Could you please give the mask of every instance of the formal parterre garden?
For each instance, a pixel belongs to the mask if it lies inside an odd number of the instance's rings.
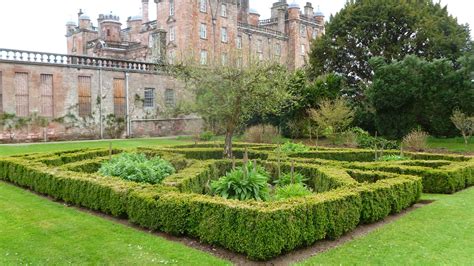
[[[451,194],[474,184],[474,158],[469,156],[404,152],[402,156],[399,151],[385,151],[383,156],[374,156],[374,151],[357,149],[312,148],[290,145],[279,146],[266,144],[238,143],[234,145],[234,160],[222,159],[222,147],[215,143],[166,147],[142,147],[131,149],[84,149],[61,152],[31,154],[0,158],[0,177],[4,180],[66,202],[122,218],[147,229],[196,238],[203,242],[223,247],[235,252],[244,254],[254,260],[267,260],[301,247],[309,246],[322,239],[336,239],[361,224],[374,223],[391,214],[400,212],[416,203],[422,192]]]

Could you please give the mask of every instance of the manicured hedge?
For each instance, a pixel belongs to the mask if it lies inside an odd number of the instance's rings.
[[[425,161],[419,158],[415,161],[399,162],[369,162],[370,152],[361,150],[361,159],[351,162],[357,155],[357,150],[320,150],[304,153],[302,157],[283,157],[279,167],[270,145],[252,146],[248,145],[249,158],[256,158],[275,178],[278,167],[284,172],[289,172],[293,162],[295,170],[309,179],[307,183],[316,192],[309,196],[276,202],[236,201],[206,195],[210,180],[216,179],[232,168],[232,160],[222,160],[222,149],[210,147],[141,148],[137,150],[151,156],[160,156],[179,166],[178,172],[166,178],[161,185],[140,184],[112,177],[105,177],[94,173],[101,161],[108,159],[108,150],[83,150],[67,153],[40,154],[10,158],[0,158],[0,178],[69,203],[121,217],[127,217],[132,222],[149,229],[198,238],[204,242],[221,246],[246,255],[253,259],[265,260],[325,238],[334,239],[355,228],[358,224],[378,221],[390,214],[399,212],[417,202],[423,187],[445,193],[450,193],[474,184],[474,160],[467,158],[441,156],[437,159],[431,156],[425,156],[431,161]],[[238,158],[243,156],[244,149],[239,147],[235,152]],[[316,155],[323,159],[312,159]]]

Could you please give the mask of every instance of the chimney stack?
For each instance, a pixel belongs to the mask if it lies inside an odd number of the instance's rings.
[[[148,23],[149,21],[149,0],[142,0],[142,17],[143,23]]]

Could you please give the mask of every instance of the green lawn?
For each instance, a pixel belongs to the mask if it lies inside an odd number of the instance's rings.
[[[364,237],[355,240],[305,261],[299,265],[383,265],[468,265],[474,262],[474,187],[453,195],[424,195],[423,199],[438,199],[434,203],[414,211],[394,222],[376,230]]]
[[[462,138],[452,138],[446,139],[436,138],[430,137],[428,141],[428,145],[430,148],[441,149],[446,149],[453,152],[474,152],[474,138],[471,138],[471,139],[466,146],[464,143],[464,139]]]
[[[39,152],[48,152],[76,149],[87,148],[102,148],[109,147],[109,143],[112,141],[113,147],[124,148],[131,148],[140,146],[161,145],[173,145],[189,143],[189,140],[172,138],[168,139],[162,138],[152,138],[148,139],[141,139],[119,140],[88,141],[72,142],[43,143],[11,145],[0,145],[0,156],[5,156],[28,153]]]
[[[64,264],[95,265],[103,264],[126,265],[170,264],[179,265],[223,265],[230,264],[208,254],[162,238],[98,217],[67,207],[8,184],[0,182],[0,265],[11,265],[30,264],[51,265]]]

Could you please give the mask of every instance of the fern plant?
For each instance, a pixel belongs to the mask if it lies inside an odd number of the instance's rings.
[[[270,198],[270,191],[268,182],[269,178],[269,174],[262,167],[256,166],[256,167],[250,162],[245,165],[237,168],[229,172],[218,180],[211,182],[211,189],[213,194],[227,199],[248,200],[258,200],[265,201]]]
[[[288,173],[284,174],[278,179],[274,181],[274,184],[280,187],[286,186],[292,184],[300,184],[304,186],[305,186],[305,182],[308,181],[308,178],[305,178],[302,174],[298,173],[294,173],[293,175],[293,179],[291,176],[291,173]]]
[[[123,153],[118,156],[113,158],[109,161],[104,162],[99,170],[99,173],[105,176],[112,176],[119,177],[126,180],[137,182],[155,184],[159,183],[166,177],[174,173],[175,173],[175,168],[168,162],[159,157],[156,157],[149,159],[143,154],[129,153]]]
[[[296,153],[305,152],[309,151],[309,147],[305,146],[306,145],[299,143],[287,142],[275,150],[281,152],[288,154],[289,153]]]
[[[276,200],[282,200],[291,198],[308,196],[308,195],[312,194],[312,191],[301,183],[296,183],[298,184],[290,184],[285,186],[279,187],[276,188],[274,198]]]

